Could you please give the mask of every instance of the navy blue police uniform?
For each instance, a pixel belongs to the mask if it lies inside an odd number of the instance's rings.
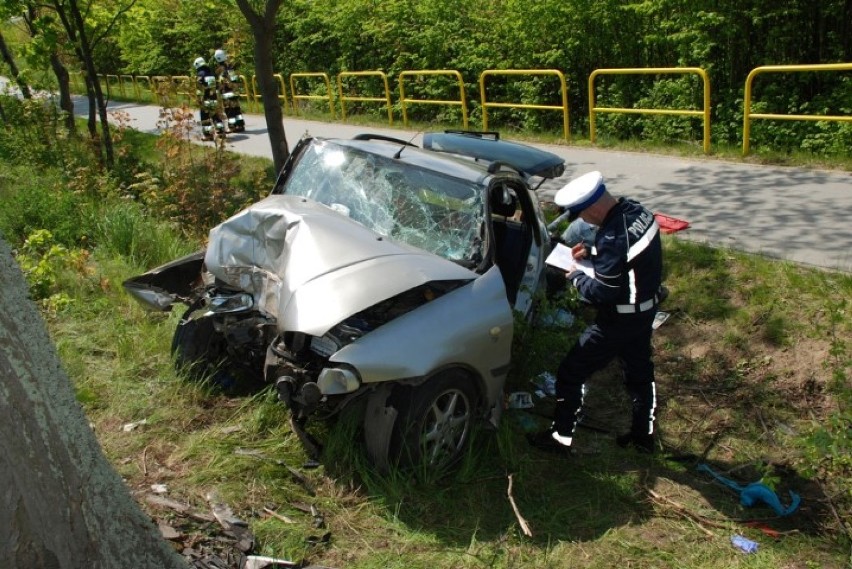
[[[589,252],[595,275],[594,279],[580,271],[575,271],[567,276],[583,298],[598,309],[595,321],[586,328],[560,365],[557,373],[556,390],[557,403],[554,418],[554,430],[561,436],[572,437],[583,401],[584,384],[591,374],[605,366],[615,357],[621,357],[624,367],[626,388],[632,400],[632,417],[630,434],[623,442],[631,442],[634,438],[647,443],[654,431],[656,392],[651,342],[652,326],[657,309],[662,276],[662,251],[659,228],[652,213],[635,201],[622,198],[610,209],[598,230],[593,246]]]
[[[662,290],[662,250],[659,229],[653,214],[636,201],[623,198],[616,200],[606,192],[601,172],[593,171],[574,179],[556,193],[554,201],[574,216],[581,216],[584,223],[599,223],[591,244],[585,239],[572,248],[572,257],[582,246],[592,262],[593,272],[588,275],[582,271],[570,269],[567,279],[574,285],[583,299],[597,308],[596,320],[585,329],[558,367],[556,381],[556,404],[552,425],[547,431],[526,435],[531,445],[550,452],[572,452],[573,436],[582,407],[585,381],[617,356],[623,361],[626,387],[632,399],[631,431],[615,439],[620,446],[631,446],[643,452],[653,452],[656,393],[651,344],[652,328]]]

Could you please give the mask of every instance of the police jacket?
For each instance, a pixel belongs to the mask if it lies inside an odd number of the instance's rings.
[[[599,228],[590,255],[595,274],[594,279],[579,271],[574,271],[568,277],[582,297],[598,308],[620,314],[634,314],[648,311],[656,306],[662,278],[662,251],[659,228],[652,213],[637,202],[629,199],[621,198],[609,212]]]

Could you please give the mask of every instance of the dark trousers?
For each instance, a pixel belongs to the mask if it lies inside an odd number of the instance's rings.
[[[631,433],[645,435],[653,433],[653,428],[656,399],[651,343],[652,325],[656,311],[650,310],[639,314],[599,314],[594,324],[587,327],[559,366],[556,383],[556,396],[557,402],[554,415],[554,427],[561,436],[572,436],[577,424],[577,418],[583,403],[583,386],[590,375],[606,366],[613,358],[620,357],[624,367],[626,388],[632,400]]]

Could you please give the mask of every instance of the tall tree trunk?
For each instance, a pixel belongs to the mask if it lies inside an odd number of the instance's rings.
[[[76,0],[67,0],[67,7],[64,0],[53,0],[52,4],[66,32],[83,67],[89,107],[88,129],[93,142],[97,146],[99,153],[103,151],[103,159],[107,168],[111,169],[114,163],[113,150],[106,105],[97,75],[90,45],[83,20],[77,4]],[[101,128],[100,137],[97,128],[97,117],[100,118]]]
[[[56,75],[59,89],[59,102],[60,108],[65,112],[65,121],[66,127],[70,134],[76,135],[76,126],[73,101],[71,97],[70,88],[70,77],[68,72],[57,53],[53,52],[50,56],[50,61],[54,74]]]
[[[10,73],[17,84],[24,98],[29,99],[32,97],[29,87],[20,75],[13,56],[7,45],[1,31],[0,34],[0,54],[10,69]]]
[[[77,131],[74,113],[74,108],[70,90],[70,79],[68,71],[62,62],[57,49],[54,47],[50,55],[50,61],[51,67],[56,77],[59,90],[59,100],[60,108],[65,114],[65,122],[66,128],[71,135],[75,136]],[[35,38],[40,33],[36,25],[37,13],[37,7],[31,3],[27,3],[24,15],[24,20],[28,31],[31,37]]]
[[[105,458],[78,403],[42,321],[27,293],[23,276],[4,241],[0,239],[0,378],[0,481],[0,556],[4,569],[48,568],[57,569],[101,568],[187,569],[186,563],[162,538],[152,522],[132,499],[124,483]]]
[[[101,125],[101,141],[104,150],[107,168],[111,169],[114,163],[114,155],[106,104],[97,75],[89,39],[85,29],[85,25],[76,0],[68,0],[68,5],[78,33],[80,49],[84,66],[91,81]]]
[[[281,5],[283,0],[267,0],[263,13],[254,10],[249,0],[237,0],[237,4],[244,16],[251,26],[254,38],[254,49],[255,69],[261,94],[273,158],[274,167],[276,172],[280,171],[289,155],[289,149],[283,123],[283,116],[273,69],[272,45],[276,24],[276,15]]]

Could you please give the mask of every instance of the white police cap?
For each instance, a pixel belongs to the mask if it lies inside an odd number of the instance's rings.
[[[578,214],[596,202],[603,195],[606,190],[603,180],[602,174],[598,171],[592,171],[574,179],[560,189],[556,194],[554,200],[557,205],[568,210],[573,214]]]

